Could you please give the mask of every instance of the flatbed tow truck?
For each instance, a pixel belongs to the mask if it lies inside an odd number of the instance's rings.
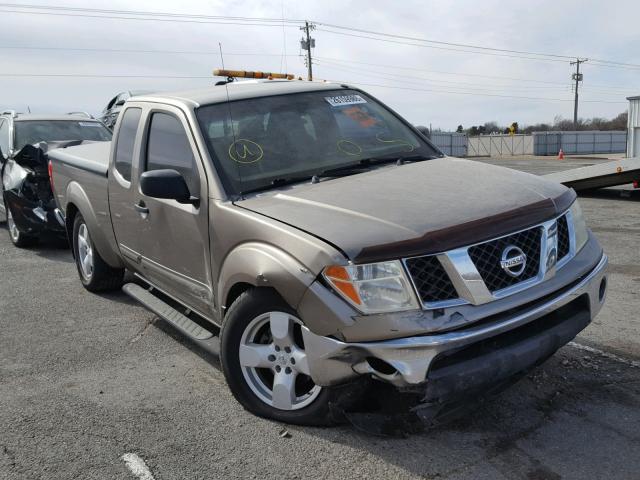
[[[631,184],[636,188],[640,188],[640,157],[630,157],[599,164],[553,173],[544,176],[546,179],[558,182],[577,191],[582,191],[622,185]]]

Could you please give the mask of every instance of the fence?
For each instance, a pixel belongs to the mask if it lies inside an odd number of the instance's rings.
[[[533,132],[533,155],[557,155],[561,148],[565,154],[625,153],[626,151],[627,131],[576,131],[572,132]]]
[[[601,154],[626,153],[627,131],[568,131],[566,132],[535,132],[531,135],[487,135],[468,137],[466,133],[446,132],[432,132],[431,137],[432,142],[446,154],[451,156],[462,157],[492,156],[490,157],[521,155],[557,155],[561,148],[565,154]]]
[[[468,137],[468,156],[489,156],[493,157],[500,156],[527,155],[533,154],[533,139],[532,135],[522,135],[524,134],[508,135],[499,134],[497,135],[487,135],[472,137]]]
[[[467,156],[467,134],[463,133],[449,132],[433,132],[430,137],[432,142],[444,153],[447,155],[458,157],[462,157]]]

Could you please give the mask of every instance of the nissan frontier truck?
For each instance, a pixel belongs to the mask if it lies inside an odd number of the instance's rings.
[[[362,381],[385,382],[392,391],[420,391],[423,404],[443,406],[464,395],[476,395],[541,363],[590,324],[603,305],[607,286],[607,257],[587,226],[573,190],[538,177],[487,164],[446,156],[402,117],[369,94],[352,86],[317,81],[225,81],[205,89],[134,97],[127,101],[115,125],[113,141],[50,150],[53,191],[70,240],[81,283],[91,292],[122,289],[197,343],[218,342],[222,369],[232,393],[243,407],[257,415],[295,424],[327,425],[337,421],[332,408],[351,396],[350,386]],[[125,269],[138,278],[123,286]]]

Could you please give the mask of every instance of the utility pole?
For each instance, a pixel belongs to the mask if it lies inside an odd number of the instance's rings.
[[[315,25],[314,25],[308,21],[305,21],[305,26],[299,28],[304,31],[306,36],[301,39],[301,48],[307,51],[305,62],[307,66],[308,72],[307,77],[308,81],[313,81],[312,62],[311,49],[315,47],[315,39],[310,37],[310,31],[315,30]]]
[[[576,72],[572,75],[572,79],[575,80],[574,113],[574,119],[573,121],[574,125],[574,129],[577,129],[578,117],[578,92],[579,84],[583,79],[583,74],[580,73],[580,64],[588,61],[588,59],[584,59],[576,58],[576,62],[570,62],[570,65],[576,65]]]

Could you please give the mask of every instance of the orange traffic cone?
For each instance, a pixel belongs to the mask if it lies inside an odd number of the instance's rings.
[[[558,160],[564,160],[564,154],[562,149],[560,149],[559,152],[558,156]]]

